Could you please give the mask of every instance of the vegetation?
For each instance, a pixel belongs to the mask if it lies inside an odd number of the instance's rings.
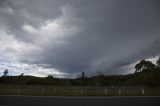
[[[8,69],[6,69],[3,73],[5,74],[2,76],[6,77],[8,73]]]
[[[0,95],[45,95],[64,96],[159,96],[160,94],[160,59],[158,59],[155,65],[151,61],[142,60],[140,62],[135,65],[135,73],[126,75],[101,75],[88,78],[85,76],[85,72],[82,72],[82,74],[80,78],[72,79],[66,79],[54,78],[53,76],[49,75],[45,78],[36,77],[30,76],[24,76],[24,72],[18,76],[8,76],[8,72],[7,68],[4,72],[4,76],[0,77]]]
[[[160,86],[160,59],[158,59],[157,62],[157,64],[153,64],[152,62],[144,60],[142,60],[138,63],[135,66],[135,73],[126,75],[102,75],[91,77],[89,78],[85,77],[85,72],[82,72],[82,76],[80,78],[72,79],[66,79],[54,78],[53,76],[49,75],[45,78],[42,78],[30,76],[24,76],[23,73],[21,75],[17,76],[7,76],[8,72],[7,68],[4,72],[4,76],[0,77],[0,84],[2,85],[6,84],[23,85],[43,85],[62,86],[112,86],[110,87],[117,86],[144,86],[153,87]]]

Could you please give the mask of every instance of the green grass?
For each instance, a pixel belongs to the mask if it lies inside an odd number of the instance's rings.
[[[33,95],[50,96],[160,96],[160,87],[149,88],[147,87],[70,87],[52,86],[27,86],[9,85],[1,85],[0,88],[0,95]]]

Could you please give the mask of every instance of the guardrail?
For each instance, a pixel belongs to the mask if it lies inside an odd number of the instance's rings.
[[[149,88],[147,87],[63,87],[45,86],[5,86],[1,87],[0,88],[0,95],[35,95],[58,96],[160,96],[160,87]]]

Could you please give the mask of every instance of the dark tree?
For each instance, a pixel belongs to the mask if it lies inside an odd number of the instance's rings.
[[[154,69],[155,67],[155,66],[152,62],[144,60],[141,61],[137,64],[135,66],[136,72],[135,70],[136,73],[139,72],[146,70],[149,70],[147,71]]]
[[[51,75],[48,75],[47,78],[55,78]]]
[[[160,58],[159,58],[156,63],[159,67],[160,65]]]
[[[81,77],[81,78],[85,78],[85,72],[83,70]]]
[[[154,69],[155,68],[155,64],[151,63],[153,62],[147,61],[146,62],[146,68],[150,70]]]
[[[24,76],[24,73],[23,73],[18,76],[22,77]]]
[[[146,63],[146,60],[142,60],[137,64],[135,66],[136,72],[135,70],[136,73],[141,71],[146,67],[144,67]]]
[[[5,74],[2,76],[6,77],[8,73],[8,69],[6,69],[3,73]]]

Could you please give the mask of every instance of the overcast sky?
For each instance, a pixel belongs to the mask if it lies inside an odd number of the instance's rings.
[[[134,72],[134,66],[136,62],[142,59],[150,59],[154,61],[160,56],[160,0],[0,0],[0,75],[2,75],[4,70],[7,68],[10,75],[18,75],[22,73],[29,75],[44,77],[50,74],[56,77],[66,77],[71,78],[80,76],[82,70],[86,72],[87,76],[91,76],[101,74],[125,74]]]

